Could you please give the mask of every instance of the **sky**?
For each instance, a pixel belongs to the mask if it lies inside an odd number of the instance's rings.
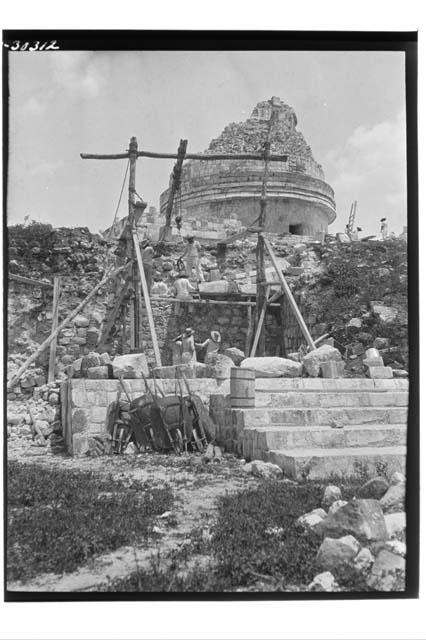
[[[325,178],[335,191],[337,218],[330,231],[344,230],[352,201],[358,200],[356,224],[362,227],[365,235],[378,233],[382,216],[388,218],[389,230],[399,234],[406,223],[406,160],[404,54],[400,52],[204,51],[122,52],[11,52],[9,80],[9,129],[8,224],[22,223],[25,217],[57,226],[88,226],[93,233],[111,226],[117,204],[126,166],[126,160],[81,160],[80,153],[121,153],[127,150],[130,136],[136,136],[140,149],[174,153],[181,138],[188,138],[188,152],[203,151],[228,123],[246,120],[256,103],[277,96],[296,110],[298,126],[325,172]],[[151,205],[158,208],[160,193],[167,187],[174,160],[138,159],[135,190]],[[118,217],[126,216],[127,197],[123,197]]]

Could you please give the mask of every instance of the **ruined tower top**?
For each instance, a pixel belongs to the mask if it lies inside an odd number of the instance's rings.
[[[296,129],[298,123],[296,114],[293,108],[282,101],[279,97],[273,96],[271,99],[257,103],[247,121],[227,125],[218,138],[213,139],[208,148],[207,152],[242,153],[251,153],[262,152],[268,133],[272,111],[276,114],[271,127],[270,136],[272,153],[284,154],[311,162],[315,172],[321,172],[321,167],[315,162],[311,149],[308,145],[302,133]]]

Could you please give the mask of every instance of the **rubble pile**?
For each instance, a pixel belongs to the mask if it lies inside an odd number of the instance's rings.
[[[359,496],[348,501],[342,500],[340,488],[332,485],[325,488],[321,507],[301,516],[296,524],[303,535],[315,537],[320,543],[317,555],[317,565],[320,572],[313,579],[308,588],[309,591],[339,591],[350,579],[364,579],[369,590],[388,591],[403,591],[405,587],[406,524],[405,507],[405,477],[396,471],[389,480],[382,476],[378,476],[367,481],[359,490]]]
[[[269,101],[258,103],[254,109],[250,118],[244,122],[228,124],[220,135],[212,140],[206,152],[225,153],[258,153],[263,151],[269,127],[269,113],[270,105]],[[280,109],[280,118],[277,123],[272,124],[271,131],[271,152],[277,154],[288,154],[315,162],[310,148],[307,144],[302,133],[295,129],[295,118],[293,109],[281,102]],[[267,119],[260,119],[258,115],[264,108],[268,113]]]

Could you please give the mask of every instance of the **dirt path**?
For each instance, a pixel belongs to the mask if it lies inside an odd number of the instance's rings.
[[[43,574],[26,582],[17,581],[8,584],[8,591],[35,591],[48,592],[93,591],[117,578],[124,578],[137,569],[149,569],[154,556],[160,562],[167,561],[167,553],[178,550],[190,543],[190,531],[197,527],[202,528],[208,537],[216,512],[216,501],[219,495],[257,485],[257,480],[242,471],[241,464],[232,457],[225,456],[220,464],[204,463],[200,455],[191,455],[186,458],[151,454],[116,456],[93,459],[75,459],[49,455],[23,458],[12,454],[9,459],[19,458],[22,463],[35,463],[45,466],[110,474],[115,480],[137,481],[149,481],[158,486],[168,483],[174,488],[175,500],[172,513],[158,517],[155,529],[157,538],[147,546],[133,547],[122,547],[110,553],[94,558],[86,565],[73,572],[61,575],[49,573]],[[188,565],[206,563],[210,561],[209,556],[194,556]]]

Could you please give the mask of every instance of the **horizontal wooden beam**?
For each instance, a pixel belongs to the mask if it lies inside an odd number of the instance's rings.
[[[34,279],[21,276],[12,273],[8,273],[8,278],[12,280],[14,280],[20,283],[38,287],[44,287],[53,288],[53,283],[40,281]]]
[[[185,154],[185,160],[200,160],[204,161],[223,160],[258,160],[262,161],[266,158],[264,154],[249,154],[245,153],[241,154],[222,154]],[[125,159],[129,159],[129,153],[116,154],[93,154],[81,153],[80,156],[83,159],[91,159],[106,160]],[[155,159],[178,159],[179,157],[177,153],[160,153],[145,151],[139,151],[136,155],[139,157],[143,157]],[[287,155],[271,155],[268,158],[269,161],[285,162],[289,159]]]
[[[251,307],[256,305],[256,302],[244,301],[221,300],[205,299],[202,300],[198,299],[180,299],[172,297],[160,296],[151,296],[151,302],[167,302],[171,304],[177,302],[181,303],[196,304],[211,304],[215,305],[236,306],[240,306]],[[275,307],[280,307],[280,304],[276,303],[268,303],[268,306]],[[280,292],[279,295],[283,295]]]

